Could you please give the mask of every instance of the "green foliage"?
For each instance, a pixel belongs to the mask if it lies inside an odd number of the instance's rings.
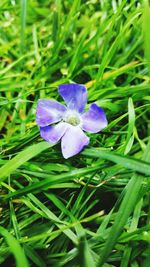
[[[94,0],[88,1],[34,0],[9,1],[1,0],[0,5],[0,126],[1,135],[0,144],[1,148],[0,169],[0,266],[27,266],[84,267],[149,266],[150,256],[150,204],[149,200],[150,152],[149,133],[150,87],[149,66],[150,58],[149,41],[150,37],[149,30],[150,9],[147,1],[116,1]],[[57,91],[58,84],[70,82],[82,83],[88,87],[89,103],[95,102],[105,110],[109,124],[100,134],[89,134],[90,144],[83,152],[72,158],[65,160],[62,156],[59,144],[52,146],[41,139],[35,121],[35,114],[38,98],[49,98],[61,101]]]
[[[15,239],[7,230],[0,226],[0,234],[5,238],[7,243],[9,247],[11,252],[14,254],[16,261],[16,265],[17,267],[21,267],[22,266],[27,267],[29,266],[26,258],[24,252],[23,254],[23,250],[20,245],[18,240]]]

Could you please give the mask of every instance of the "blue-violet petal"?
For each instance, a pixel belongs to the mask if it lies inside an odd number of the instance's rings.
[[[36,113],[36,121],[38,125],[42,127],[47,126],[54,123],[58,122],[62,119],[64,114],[66,111],[66,107],[58,102],[53,100],[42,99],[38,101],[38,103]]]
[[[59,93],[62,97],[66,103],[69,109],[75,110],[79,112],[80,113],[82,113],[84,109],[87,102],[87,91],[84,85],[78,84],[61,84],[58,89]]]
[[[40,127],[40,134],[43,139],[50,143],[54,143],[54,144],[58,142],[62,137],[65,133],[67,129],[68,125],[67,123],[61,122],[56,125],[52,126]]]
[[[85,146],[89,144],[89,138],[87,137],[79,126],[72,126],[70,125],[67,129],[65,133],[62,138],[61,143],[62,153],[64,158],[66,158],[66,159],[75,155],[79,153],[84,147]]]
[[[81,127],[84,131],[94,133],[96,133],[100,131],[107,126],[108,122],[107,121],[106,116],[103,109],[99,107],[94,103],[90,106],[90,107],[88,111],[82,114],[82,123]]]

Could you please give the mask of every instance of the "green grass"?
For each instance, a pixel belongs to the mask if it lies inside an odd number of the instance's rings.
[[[95,0],[85,1],[73,0],[69,1],[31,0],[12,1],[2,0],[0,4],[0,125],[1,136],[0,143],[1,148],[0,167],[0,266],[23,267],[32,266],[44,267],[48,266],[61,267],[120,267],[137,266],[150,267],[150,180],[150,143],[149,138],[150,128],[149,124],[150,98],[150,46],[149,42],[150,38],[149,26],[150,21],[148,1],[101,1]],[[81,83],[86,85],[88,92],[88,105],[94,101],[105,110],[109,124],[103,131],[97,134],[89,134],[90,144],[83,152],[72,158],[65,160],[62,156],[59,144],[52,146],[41,139],[35,120],[36,105],[39,98],[48,98],[62,101],[58,94],[58,85],[71,82]]]

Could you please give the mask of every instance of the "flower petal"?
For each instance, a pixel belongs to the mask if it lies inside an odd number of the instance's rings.
[[[66,111],[66,107],[58,102],[53,100],[50,100],[42,99],[38,101],[38,103],[36,113],[36,121],[38,125],[42,127],[47,126],[53,123],[55,123],[61,120],[63,116],[63,115]]]
[[[72,126],[70,125],[66,131],[62,138],[61,144],[62,152],[63,155],[66,159],[75,155],[79,153],[84,147],[85,146],[89,144],[89,139],[84,133],[80,127],[76,126]]]
[[[61,138],[64,134],[67,129],[68,125],[68,124],[63,122],[61,123],[56,124],[58,125],[51,126],[41,127],[40,130],[40,134],[43,139],[50,143],[57,143]]]
[[[62,97],[66,103],[69,109],[77,110],[78,112],[82,113],[87,102],[87,92],[86,87],[80,84],[61,84],[58,89],[59,93]]]
[[[98,107],[94,102],[90,107],[90,108],[87,112],[83,113],[81,117],[82,117],[82,123],[81,128],[85,131],[93,133],[97,133],[98,132],[107,126],[108,122],[107,121],[106,116],[102,108]]]

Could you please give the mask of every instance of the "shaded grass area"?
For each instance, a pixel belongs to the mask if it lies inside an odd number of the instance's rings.
[[[126,267],[149,266],[150,240],[150,208],[149,204],[150,148],[149,138],[150,84],[148,65],[144,56],[145,52],[149,63],[149,30],[148,26],[150,10],[148,6],[143,8],[142,3],[137,1],[82,1],[52,1],[46,0],[40,1],[9,1],[1,0],[0,5],[0,124],[1,135],[0,144],[1,148],[0,169],[0,266],[15,266],[19,267],[34,266],[60,266],[106,267],[117,266]],[[90,103],[95,102],[105,110],[109,124],[100,134],[89,134],[90,144],[83,152],[72,158],[65,160],[62,156],[59,144],[53,146],[41,140],[35,121],[35,112],[38,98],[48,98],[62,101],[58,95],[57,88],[59,84],[72,82],[85,84],[88,90],[89,100],[87,107]]]

